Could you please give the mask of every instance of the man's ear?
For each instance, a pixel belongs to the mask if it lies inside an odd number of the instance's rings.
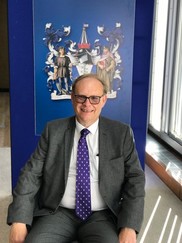
[[[73,103],[74,96],[73,92],[71,92],[71,100]]]
[[[103,106],[101,107],[104,107],[107,101],[107,94],[102,97]]]

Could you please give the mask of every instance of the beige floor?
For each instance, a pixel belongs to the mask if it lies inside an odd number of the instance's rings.
[[[7,208],[11,200],[11,166],[10,151],[10,147],[1,147],[0,150],[0,242],[3,243],[8,243],[8,238],[9,226],[6,225],[6,222]]]
[[[9,93],[7,92],[0,92],[0,147],[10,147],[10,118],[9,101]]]
[[[7,92],[0,92],[0,243],[8,243],[8,240],[9,226],[6,225],[6,222],[7,208],[12,199],[11,194],[11,159],[10,138],[10,120],[9,99],[9,93]]]

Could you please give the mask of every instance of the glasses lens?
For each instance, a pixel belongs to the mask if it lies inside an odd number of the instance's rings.
[[[98,104],[100,101],[100,97],[98,96],[90,96],[89,99],[91,104]]]
[[[77,102],[80,103],[84,103],[86,100],[86,96],[75,95],[76,99]]]

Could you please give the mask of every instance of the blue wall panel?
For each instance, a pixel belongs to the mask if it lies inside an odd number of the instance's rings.
[[[132,112],[131,125],[134,131],[135,138],[136,142],[136,145],[143,168],[145,164],[145,150],[147,127],[147,120],[148,98],[149,85],[150,65],[151,43],[152,37],[153,15],[154,4],[154,0],[145,1],[143,0],[136,0],[135,30],[134,49],[133,72],[133,78],[132,101]]]
[[[11,142],[12,164],[12,186],[15,186],[20,170],[36,146],[39,137],[35,135],[34,112],[34,69],[33,64],[33,30],[32,1],[30,0],[23,1],[19,0],[8,0],[8,7],[9,33],[10,86],[10,104],[11,126]],[[135,134],[136,144],[142,165],[144,168],[146,132],[148,95],[150,57],[153,16],[153,10],[154,0],[145,1],[143,0],[136,0],[135,30],[134,47],[133,74],[131,124]]]

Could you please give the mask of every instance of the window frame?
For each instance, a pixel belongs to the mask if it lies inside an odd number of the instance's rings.
[[[156,130],[150,123],[151,102],[152,96],[151,92],[152,86],[152,75],[153,59],[155,44],[155,30],[156,8],[159,0],[156,0],[155,3],[154,16],[153,35],[152,46],[151,65],[150,80],[149,103],[149,112],[148,127],[149,131],[151,131],[166,143],[169,145],[179,153],[182,154],[182,141],[174,137],[170,132],[170,122],[171,106],[173,87],[173,78],[175,74],[174,72],[175,68],[175,62],[176,44],[178,36],[177,35],[177,25],[180,12],[179,11],[181,2],[178,0],[169,0],[168,15],[167,25],[166,44],[164,64],[163,83],[162,99],[161,120],[161,126],[160,131]]]

